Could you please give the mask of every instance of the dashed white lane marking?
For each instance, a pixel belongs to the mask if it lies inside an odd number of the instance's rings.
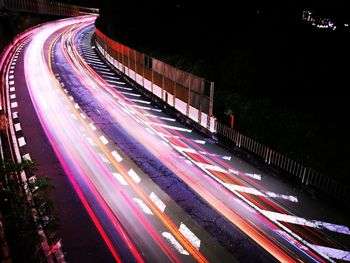
[[[102,73],[114,74],[116,73],[111,73],[111,70],[108,68],[99,68],[101,69],[97,69],[97,71],[102,71]]]
[[[98,154],[102,160],[102,161],[106,163],[110,163],[110,162],[107,157],[103,154],[102,153],[98,153]]]
[[[112,153],[111,153],[113,157],[118,161],[116,162],[121,162],[123,159],[117,151],[112,151]]]
[[[13,112],[12,115],[13,120],[14,119],[18,118],[18,112]]]
[[[133,199],[138,205],[142,210],[145,213],[149,215],[153,215],[153,212],[151,210],[141,199],[134,197]]]
[[[86,138],[86,139],[91,146],[97,146],[97,144],[91,139],[93,138],[87,137]]]
[[[16,102],[12,102],[11,104],[11,108],[15,108],[18,107],[18,103]]]
[[[191,133],[192,131],[192,129],[188,129],[175,126],[168,125],[160,123],[150,122],[147,123],[157,126],[159,126],[169,129],[175,130]]]
[[[95,124],[91,123],[89,125],[93,131],[96,131],[98,129],[93,125]]]
[[[75,99],[71,96],[68,96],[69,101],[70,100],[74,100]]]
[[[136,173],[133,169],[130,169],[128,172],[128,174],[132,179],[135,183],[139,183],[141,180],[141,179]]]
[[[31,158],[29,153],[25,154],[22,156],[23,161],[24,160],[26,160],[31,161]]]
[[[84,119],[86,119],[86,116],[82,113],[80,113],[80,116]]]
[[[211,170],[223,173],[229,174],[228,171],[218,166],[209,164],[196,162],[196,164],[200,167],[204,169]]]
[[[231,156],[223,156],[218,154],[205,152],[206,151],[199,151],[199,153],[206,155],[220,158],[226,160],[231,160]]]
[[[65,91],[63,92],[68,93],[68,90],[66,89],[63,90]]]
[[[114,76],[106,75],[103,77],[109,80],[110,79],[118,80],[121,78]]]
[[[162,140],[161,143],[165,145],[166,147],[170,147],[170,145],[166,142]]]
[[[14,79],[14,75],[9,75],[9,79],[12,80],[10,79]]]
[[[10,69],[15,69],[15,67],[13,66],[11,66]]]
[[[10,97],[10,99],[15,99],[16,98],[16,94],[11,94]]]
[[[140,97],[142,95],[128,92],[119,91],[119,93],[126,95],[137,97]]]
[[[14,85],[15,83],[13,80],[11,81],[9,81],[9,85]]]
[[[76,120],[78,120],[77,116],[75,114],[71,113],[71,117]]]
[[[77,110],[78,109],[80,108],[78,104],[76,103],[75,102],[74,106]]]
[[[184,255],[189,255],[189,254],[175,238],[171,233],[167,232],[162,232],[162,236],[175,248],[178,252]]]
[[[108,141],[103,135],[99,137],[99,138],[104,145],[108,144]]]
[[[110,72],[106,71],[100,73],[103,75],[114,76],[115,76],[115,73]]]
[[[10,87],[9,91],[10,89],[10,92],[15,92],[15,87]]]
[[[325,255],[331,258],[340,260],[345,261],[350,261],[350,252],[338,249],[327,247],[311,244],[309,244],[315,251],[322,255]]]
[[[18,141],[19,147],[21,147],[25,145],[26,145],[26,141],[25,141],[24,137],[20,137],[19,139],[18,137]]]
[[[135,105],[133,104],[129,106],[139,108],[141,109],[148,110],[152,111],[161,112],[162,110],[149,107],[139,105]]]
[[[129,99],[127,100],[131,100],[131,101],[140,103],[149,105],[150,104],[152,103],[149,101],[142,100],[136,99]]]
[[[278,194],[273,192],[268,191],[264,193],[266,194],[265,195],[272,198],[278,198],[286,200],[293,202],[298,202],[298,198],[295,196],[282,194]]]
[[[127,83],[124,82],[112,80],[107,79],[108,84],[109,83],[113,83],[121,85],[125,85]]]
[[[254,188],[237,185],[234,184],[224,183],[225,186],[232,191],[237,191],[246,193],[250,194],[255,195],[266,197],[278,198],[286,200],[293,202],[298,202],[298,198],[295,196],[289,195],[279,194],[272,192],[262,192]]]
[[[15,62],[17,62],[17,59],[15,58],[12,60]]]
[[[179,230],[193,246],[198,250],[199,250],[201,241],[185,224],[181,222],[181,224],[179,228]]]
[[[204,145],[206,142],[207,141],[201,140],[193,140],[195,143]]]
[[[257,180],[261,180],[261,175],[259,174],[249,173],[245,173],[243,174],[249,177]]]
[[[14,125],[15,131],[19,131],[22,130],[21,125],[20,123],[17,123]]]
[[[254,179],[257,180],[261,180],[261,175],[257,174],[249,173],[241,173],[237,170],[231,169],[229,169],[229,172],[236,175],[240,175],[241,174]]]
[[[132,88],[122,87],[114,85],[109,84],[112,86],[112,87],[124,90],[132,91],[133,89]]]
[[[124,186],[128,185],[125,179],[118,173],[112,173],[113,176],[118,180],[121,185],[126,185]]]
[[[95,66],[97,65],[101,65],[102,67],[103,63],[99,62],[97,62],[86,60],[88,64]]]
[[[176,120],[177,119],[171,118],[163,117],[151,114],[145,113],[144,112],[144,116],[155,118],[158,118],[164,120],[175,122]]]
[[[323,229],[325,228],[333,232],[335,232],[350,235],[350,231],[348,227],[346,226],[333,224],[325,222],[320,221],[308,220],[304,218],[291,215],[284,214],[265,210],[260,211],[270,219],[274,221],[279,221],[301,225],[314,228]]]
[[[155,132],[154,132],[150,129],[147,127],[146,129],[150,134],[155,135]]]
[[[10,74],[14,74],[14,70],[10,70],[9,72]]]
[[[164,211],[166,207],[166,206],[153,191],[152,193],[151,191],[150,198],[154,203],[160,210],[161,212],[165,212]]]
[[[233,191],[237,191],[246,193],[254,195],[262,196],[266,196],[262,192],[254,188],[247,187],[243,186],[237,185],[226,183],[223,184],[229,189]]]

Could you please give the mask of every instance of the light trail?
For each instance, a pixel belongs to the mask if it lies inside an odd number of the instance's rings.
[[[210,238],[201,242],[200,249],[197,242],[192,244],[193,236],[188,234],[190,230],[185,231],[162,211],[161,200],[154,201],[160,190],[155,184],[148,180],[146,189],[143,181],[135,180],[136,176],[144,178],[144,174],[139,174],[134,164],[97,128],[64,87],[56,78],[61,79],[58,74],[54,74],[51,68],[53,49],[60,40],[68,38],[78,29],[93,20],[91,17],[70,19],[53,23],[41,28],[32,36],[32,40],[26,50],[24,59],[26,83],[34,106],[44,130],[52,146],[80,199],[114,257],[116,261],[120,262],[125,260],[139,262],[147,261],[152,262],[209,262],[200,250],[209,248],[212,242],[217,251],[209,253],[212,258],[232,258],[229,254]],[[61,58],[69,60],[66,51],[73,48],[67,46]],[[181,217],[186,214],[182,211],[175,220],[182,221]],[[202,230],[196,231],[202,231],[201,235],[208,235]]]
[[[242,200],[259,213],[258,219],[277,233],[281,227],[287,232],[288,238],[282,237],[294,246],[299,241],[304,244],[295,247],[297,251],[321,262],[322,260],[315,252],[314,247],[300,237],[298,233],[292,231],[262,211],[268,209],[284,214],[290,213],[279,204],[269,198],[280,198],[297,203],[297,197],[274,193],[263,188],[256,182],[247,178],[250,176],[256,180],[257,175],[247,175],[238,171],[221,160],[207,152],[201,147],[191,141],[178,132],[179,127],[172,128],[159,119],[156,123],[146,117],[151,117],[144,109],[152,109],[134,104],[122,93],[116,91],[96,73],[92,69],[84,60],[74,46],[74,36],[70,43],[73,47],[67,56],[71,56],[71,61],[84,80],[93,87],[88,88],[91,93],[104,107],[123,127],[134,139],[142,144],[210,204],[272,254],[281,261],[293,261],[293,259],[270,241],[279,243],[276,239],[269,237],[267,233],[260,235],[256,228],[249,226],[249,223],[240,221],[228,207],[232,207],[232,203],[222,203],[218,200],[216,191],[221,191],[219,195],[224,196],[233,194]],[[154,138],[155,134],[160,135],[161,139],[171,144],[175,149],[185,141],[185,148],[195,151],[195,155],[191,155],[182,151],[176,151],[186,157],[206,174],[200,173],[195,167],[193,171],[189,167],[177,161],[176,155],[171,151],[163,147]],[[214,189],[207,190],[198,183],[202,180],[210,184]],[[223,192],[210,178],[225,187],[228,192]],[[142,129],[153,132],[139,134]],[[315,236],[321,237],[308,229],[307,230]],[[328,260],[332,260],[326,255],[322,254]],[[218,167],[218,171],[209,168]],[[290,255],[294,256],[294,252],[289,251]],[[169,137],[175,139],[169,141]],[[134,118],[134,123],[130,121]],[[219,171],[223,169],[224,173]]]

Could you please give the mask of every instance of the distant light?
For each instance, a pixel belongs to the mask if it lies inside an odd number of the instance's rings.
[[[345,27],[348,27],[350,25],[348,24],[344,24]]]
[[[336,26],[334,26],[333,30],[337,29],[336,28]]]

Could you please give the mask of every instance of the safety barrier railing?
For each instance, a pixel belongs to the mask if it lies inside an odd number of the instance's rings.
[[[20,12],[33,13],[50,15],[69,16],[77,16],[82,14],[91,13],[97,14],[99,10],[95,8],[82,7],[80,6],[63,3],[53,1],[41,0],[0,0],[0,9],[10,10]]]
[[[245,149],[260,157],[268,164],[279,168],[298,178],[301,182],[307,186],[311,186],[320,190],[340,200],[350,204],[350,188],[347,186],[338,182],[333,179],[318,172],[293,160],[289,157],[272,149],[237,131],[224,124],[217,122],[217,133],[225,137],[234,142],[235,146]]]
[[[199,125],[212,133],[216,133],[216,119],[213,115],[213,107],[214,83],[187,72],[183,71],[152,57],[137,51],[109,38],[96,28],[96,45],[103,56],[116,68],[143,87],[169,105],[173,107],[181,113]]]

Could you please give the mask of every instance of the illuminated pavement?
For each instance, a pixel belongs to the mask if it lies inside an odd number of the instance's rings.
[[[323,261],[322,257],[332,260],[338,258],[349,262],[349,232],[347,218],[332,214],[332,209],[324,208],[303,194],[234,157],[205,138],[179,123],[130,85],[119,75],[113,73],[99,58],[90,42],[91,28],[68,27],[62,36],[57,31],[65,25],[57,24],[48,27],[35,35],[25,51],[25,69],[28,89],[44,129],[65,171],[114,257],[126,261],[140,261],[144,259],[149,262],[188,261],[230,262],[234,260],[227,251],[231,252],[238,260],[246,262],[269,262],[273,260],[257,243],[281,261]],[[51,62],[47,57],[55,36],[59,36],[58,41],[54,43],[52,57],[52,73],[49,66]],[[238,229],[246,233],[250,238],[243,234]]]

